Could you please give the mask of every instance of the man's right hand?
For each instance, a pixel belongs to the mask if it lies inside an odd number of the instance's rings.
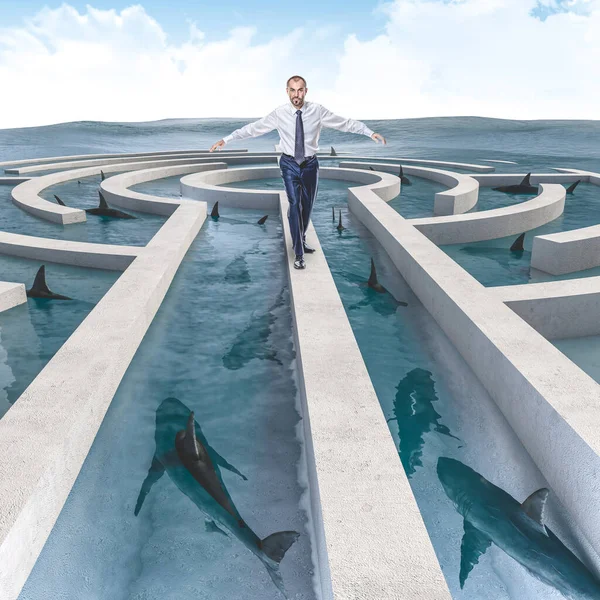
[[[212,146],[209,151],[212,152],[215,150],[220,150],[225,144],[224,140],[222,139],[221,139]]]

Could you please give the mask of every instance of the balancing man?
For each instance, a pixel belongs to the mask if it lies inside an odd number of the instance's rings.
[[[287,82],[286,90],[291,101],[280,106],[263,118],[234,131],[229,135],[215,143],[209,151],[219,150],[229,141],[256,137],[277,129],[280,135],[280,146],[282,153],[279,164],[289,203],[288,217],[295,255],[294,268],[305,269],[304,254],[316,251],[306,244],[306,233],[315,197],[317,193],[319,164],[316,155],[321,127],[327,127],[346,132],[361,134],[371,137],[374,141],[386,144],[385,138],[379,134],[375,133],[362,122],[337,116],[324,107],[317,103],[305,101],[307,90],[305,78],[293,75]]]

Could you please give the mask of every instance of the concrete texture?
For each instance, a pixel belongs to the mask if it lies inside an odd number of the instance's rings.
[[[29,177],[0,177],[0,185],[15,185],[27,181],[31,178]]]
[[[312,224],[307,231],[307,240],[317,251],[307,257],[307,270],[294,270],[288,219],[282,220],[293,311],[294,331],[299,373],[314,528],[314,543],[321,575],[321,600],[392,600],[451,599],[450,595],[356,341]],[[285,193],[279,194],[280,214],[286,215],[288,203]],[[342,172],[341,177],[353,176]]]
[[[379,241],[413,291],[443,330],[494,400],[567,511],[596,551],[600,551],[600,522],[597,517],[600,510],[600,414],[598,410],[600,386],[463,269],[400,215],[366,188],[349,191],[349,207]]]
[[[522,233],[545,224],[555,219],[563,213],[566,194],[565,188],[558,184],[540,184],[540,195],[530,200],[511,206],[468,214],[439,217],[410,219],[409,223],[414,226],[436,244],[440,245],[475,242],[505,237]]]
[[[141,157],[152,157],[164,155],[175,156],[183,154],[197,153],[205,152],[209,154],[208,149],[204,150],[189,150],[161,151],[150,152],[132,153],[100,154],[70,155],[16,160],[0,162],[0,168],[10,167],[18,165],[30,165],[69,161],[84,160],[100,158],[107,159],[114,158]],[[221,152],[232,153],[243,153],[248,151],[244,149],[238,150],[221,150]]]
[[[3,312],[13,307],[24,303],[27,301],[25,284],[21,283],[3,282],[0,282],[0,312]]]
[[[180,263],[206,217],[206,204],[197,202],[183,202],[121,276],[0,421],[0,437],[3,441],[3,451],[0,455],[0,597],[4,600],[16,600],[66,500],[99,428],[105,413],[128,366],[165,295]]]
[[[570,338],[600,334],[600,277],[588,277],[588,278],[487,288],[503,302],[547,339]]]
[[[249,167],[233,169],[208,171],[187,176],[181,179],[181,187],[184,197],[199,199],[214,205],[218,200],[221,206],[231,206],[256,209],[275,210],[279,209],[279,191],[249,190],[225,187],[227,183],[268,178],[274,178],[282,176],[279,167]],[[353,170],[328,167],[320,167],[318,176],[325,178],[351,181],[371,185],[374,193],[384,200],[388,201],[400,194],[400,181],[398,177],[381,172],[377,173],[358,169]]]
[[[186,159],[167,159],[163,160],[121,163],[76,169],[39,176],[16,186],[12,191],[12,199],[15,204],[27,212],[43,219],[64,225],[86,221],[86,214],[84,210],[68,207],[64,207],[39,197],[39,193],[50,186],[73,180],[100,174],[101,169],[105,174],[116,172],[172,166],[191,165],[200,165],[215,162],[212,154],[208,158]],[[245,161],[255,160],[255,158],[238,157],[231,160]]]
[[[449,215],[465,213],[474,207],[478,201],[479,185],[478,181],[470,176],[437,169],[407,166],[402,169],[406,176],[411,175],[434,181],[451,188],[451,189],[435,194],[433,215]],[[386,163],[360,162],[340,162],[340,168],[368,169],[371,165],[375,170],[392,173],[398,175],[399,170],[397,165]]]
[[[519,184],[527,173],[517,174],[483,174],[473,173],[469,175],[478,181],[481,187],[493,187]],[[589,182],[589,176],[586,175],[582,176],[571,174],[545,173],[540,174],[532,173],[530,179],[531,183],[534,185],[541,183],[564,183],[568,184],[580,180],[583,182]]]
[[[141,247],[103,244],[44,238],[4,232],[0,232],[0,254],[4,254],[19,257],[85,267],[123,271],[128,267],[142,249]]]
[[[600,266],[600,224],[588,227],[534,237],[532,249],[531,266],[535,268],[553,275],[561,275]],[[555,169],[565,173],[558,175],[554,173],[555,177],[568,177],[570,181],[583,180],[595,185],[600,185],[600,175],[592,172],[573,169]]]
[[[481,165],[465,163],[421,159],[413,157],[409,158],[403,157],[391,157],[387,156],[380,159],[388,162],[393,161],[395,164],[404,166],[406,164],[414,165],[415,164],[421,164],[435,167],[469,169],[474,172],[485,173],[490,173],[495,171],[495,167],[487,165]],[[377,160],[377,157],[371,156],[344,156],[344,158],[352,158],[352,160]]]
[[[162,215],[171,215],[181,203],[177,200],[164,198],[130,190],[129,187],[139,183],[185,174],[226,169],[228,165],[224,162],[209,162],[211,163],[189,165],[160,167],[149,169],[142,169],[110,177],[103,181],[100,186],[106,199],[109,204],[123,208]]]

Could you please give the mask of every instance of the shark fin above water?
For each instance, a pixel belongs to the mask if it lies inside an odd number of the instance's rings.
[[[528,173],[523,179],[520,184],[522,186],[531,186],[530,179],[531,173]]]
[[[333,146],[331,146],[330,156],[337,156],[337,154]]]
[[[264,215],[266,216],[261,217],[257,223],[260,225],[264,224],[268,218],[269,215]]]
[[[100,191],[99,194],[99,208],[102,209],[108,209],[109,207],[104,196]]]
[[[521,505],[522,510],[546,532],[545,527],[543,522],[544,518],[544,512],[549,491],[547,488],[541,488],[530,495]]]
[[[524,251],[524,245],[525,233],[522,233],[513,243],[510,248],[510,251],[516,252],[520,252]]]
[[[56,195],[54,195],[54,197],[59,205],[64,206],[66,206],[64,202]]]
[[[577,187],[581,180],[578,180],[572,184],[567,188],[566,193],[569,194],[573,194],[576,187]]]
[[[219,213],[218,204],[218,200],[214,205],[211,212],[210,216],[213,218],[218,218],[220,217]]]
[[[479,558],[485,553],[492,543],[492,540],[472,525],[466,518],[464,521],[464,533],[461,545],[461,559],[459,579],[460,587],[462,590],[469,574],[474,567],[479,562]]]

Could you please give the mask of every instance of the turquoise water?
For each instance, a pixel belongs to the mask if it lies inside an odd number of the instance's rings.
[[[238,539],[214,528],[168,477],[163,477],[148,494],[138,516],[134,516],[135,503],[153,457],[156,410],[166,397],[175,397],[192,411],[209,444],[248,479],[222,469],[223,480],[241,516],[260,538],[281,530],[295,530],[301,535],[281,562],[281,573],[290,599],[313,600],[310,541],[305,528],[306,517],[298,502],[303,489],[297,481],[297,464],[301,454],[295,431],[300,419],[295,407],[294,352],[291,337],[291,317],[281,237],[281,226],[277,219],[269,219],[262,227],[254,224],[261,214],[250,211],[228,211],[235,222],[208,218],[183,262],[160,309],[117,392],[69,498],[20,597],[24,600],[56,598],[153,599],[209,598],[213,600],[282,599],[260,561]]]
[[[527,232],[524,245],[525,251],[520,255],[508,251],[517,236],[468,244],[442,246],[443,250],[484,285],[491,286],[517,284],[532,282],[593,276],[600,274],[600,267],[556,277],[530,268],[531,250],[534,236],[576,229],[600,223],[600,187],[580,182],[573,195],[566,195],[565,209],[563,215],[543,226]],[[529,200],[534,196],[515,196],[482,188],[484,204],[481,208],[495,208]]]
[[[531,576],[515,561],[494,546],[487,552],[470,574],[462,590],[459,584],[459,577],[463,520],[450,502],[436,473],[437,459],[442,456],[454,458],[469,466],[520,502],[535,490],[548,485],[492,400],[445,336],[400,276],[376,240],[347,209],[347,183],[321,178],[312,220],[376,392],[435,549],[453,597],[461,600],[563,598],[560,594]],[[547,522],[562,540],[579,549],[565,520],[564,509],[551,492]],[[380,282],[394,294],[378,294],[364,285],[369,276],[371,256],[376,260]],[[278,178],[237,183],[231,187],[255,189],[280,189],[282,184]],[[331,215],[331,206],[341,210],[346,230],[339,234]],[[308,254],[306,274],[310,276],[311,258]]]
[[[208,219],[187,256],[118,391],[62,513],[22,593],[21,599],[72,598],[159,599],[188,597],[244,600],[282,598],[259,559],[236,537],[223,535],[168,477],[160,478],[149,493],[137,517],[133,510],[153,457],[156,414],[167,397],[175,397],[192,411],[209,445],[248,479],[222,469],[223,481],[238,511],[260,538],[279,530],[293,529],[301,535],[282,560],[281,571],[290,599],[312,599],[310,548],[297,474],[300,446],[295,437],[298,421],[289,299],[286,287],[280,224],[273,214],[262,229],[254,223],[263,214],[223,208],[218,223]],[[522,566],[494,546],[483,555],[461,590],[458,577],[463,523],[436,475],[438,457],[455,457],[519,501],[546,484],[491,399],[397,273],[377,243],[347,210],[345,183],[322,180],[313,220],[402,461],[454,598],[464,600],[558,598],[559,594],[529,575]],[[320,146],[374,157],[407,156],[466,162],[488,159],[515,160],[517,165],[494,165],[499,171],[520,172],[562,166],[597,170],[599,154],[596,123],[516,122],[463,118],[367,122],[389,138],[385,148],[363,137],[324,130]],[[142,124],[79,123],[0,132],[0,160],[92,152],[124,152],[206,147],[245,121],[181,121]],[[53,303],[44,314],[46,330],[30,324],[36,319],[16,308],[0,316],[0,375],[10,380],[9,367],[22,389],[67,337]],[[74,235],[80,225],[61,228],[25,214],[7,201],[0,216],[0,229],[51,236]],[[86,235],[98,235],[97,241],[126,240],[120,243],[145,243],[161,223],[157,220],[122,222],[139,228],[103,230],[100,222],[84,224]],[[412,178],[416,184],[392,202],[405,217],[431,215],[435,184]],[[551,493],[548,522],[560,538],[585,556],[585,548],[578,548],[560,505]],[[98,176],[74,188],[63,185],[64,201],[94,205]],[[394,295],[375,295],[365,285],[371,256],[376,260],[382,282]],[[178,198],[178,183],[142,183],[137,190]],[[278,136],[272,134],[229,147],[271,151]],[[341,209],[346,229],[340,236],[331,219],[331,206]],[[74,295],[63,283],[52,269],[47,277],[52,290]],[[511,280],[514,265],[509,264],[489,280],[498,284]],[[19,353],[46,344],[33,336],[52,339],[46,350],[21,360]],[[279,179],[240,185],[283,189]],[[479,259],[488,271],[504,259]],[[111,282],[87,299],[91,308]],[[17,329],[32,332],[7,345]],[[8,199],[9,187],[0,186],[0,199]]]
[[[5,413],[97,303],[119,277],[120,273],[115,271],[95,270],[45,262],[47,284],[52,291],[73,298],[64,301],[29,298],[25,304],[0,313],[0,418]],[[42,262],[0,255],[0,280],[22,283],[29,289]]]

